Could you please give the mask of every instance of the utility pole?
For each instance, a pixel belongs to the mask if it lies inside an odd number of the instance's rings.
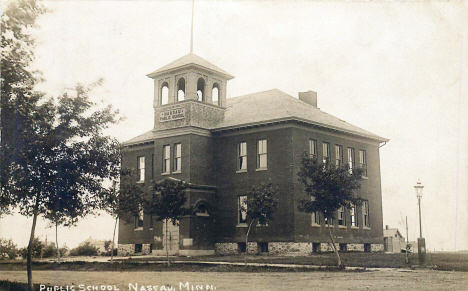
[[[408,235],[408,228],[407,215],[406,218],[406,243],[405,247],[406,251],[406,263],[407,265],[409,261],[408,258],[408,248],[409,244]]]

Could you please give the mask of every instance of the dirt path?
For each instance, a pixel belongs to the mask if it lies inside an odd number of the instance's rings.
[[[406,270],[387,270],[361,273],[349,272],[335,272],[275,273],[185,272],[88,272],[66,271],[34,271],[33,275],[35,283],[43,283],[49,286],[70,286],[75,285],[74,290],[109,290],[131,291],[136,290],[141,291],[170,290],[168,286],[173,286],[175,290],[197,290],[196,285],[203,285],[203,289],[198,290],[255,290],[259,291],[276,290],[406,290],[468,290],[468,272],[448,272],[425,270],[410,271]],[[0,280],[5,279],[22,282],[27,282],[26,271],[1,271]],[[150,289],[145,286],[158,286],[159,287]],[[84,289],[80,289],[79,284],[84,284]],[[208,289],[206,285],[213,286],[213,289]]]

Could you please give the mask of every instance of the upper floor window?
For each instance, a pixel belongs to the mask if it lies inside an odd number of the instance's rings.
[[[181,172],[182,161],[181,148],[181,143],[178,143],[174,145],[174,171],[177,172]]]
[[[199,78],[197,82],[197,100],[200,101],[205,101],[205,80],[203,78]]]
[[[145,181],[145,157],[143,156],[141,156],[137,158],[138,162],[137,163],[137,170],[139,174],[139,181]]]
[[[219,85],[220,84],[217,83],[213,84],[212,93],[212,100],[213,104],[217,105],[221,105],[219,103]]]
[[[185,83],[186,83],[184,78],[179,78],[178,82],[177,83],[177,99],[178,101],[182,101],[185,100]]]
[[[309,157],[313,159],[316,159],[317,157],[317,142],[318,141],[310,139],[312,140],[309,140]]]
[[[363,201],[362,206],[363,224],[364,227],[370,227],[369,216],[369,205],[368,201]]]
[[[327,218],[325,217],[324,221],[326,226],[328,226],[333,227],[334,225],[333,219],[331,218]]]
[[[341,145],[335,145],[335,163],[336,167],[341,167],[343,162],[343,149]]]
[[[358,226],[357,213],[356,208],[354,204],[351,204],[350,211],[350,219],[351,225],[352,227],[356,227]]]
[[[169,96],[169,86],[167,82],[164,82],[161,88],[161,105],[163,105],[168,104]]]
[[[360,162],[360,166],[363,170],[363,176],[366,177],[367,177],[367,162],[366,151],[364,150],[360,150],[359,152]]]
[[[349,169],[349,173],[352,174],[352,170],[354,169],[355,165],[354,148],[348,148],[348,161]]]
[[[346,224],[345,214],[345,210],[343,206],[341,206],[338,210],[338,225],[341,226],[345,226]]]
[[[242,142],[237,144],[237,169],[238,171],[243,170],[247,170],[247,144],[246,142]]]
[[[323,162],[324,166],[328,166],[330,158],[330,144],[325,142],[321,145],[323,145]]]
[[[238,224],[246,224],[247,222],[247,196],[238,196]]]
[[[164,146],[163,147],[163,173],[170,173],[170,157],[171,159],[170,145],[166,145]]]
[[[257,169],[266,169],[267,167],[267,140],[265,139],[261,139],[263,140],[258,140],[257,145]]]

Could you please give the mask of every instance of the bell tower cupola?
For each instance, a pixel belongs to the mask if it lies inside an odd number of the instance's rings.
[[[226,103],[226,89],[227,81],[235,77],[193,53],[190,53],[163,67],[147,75],[154,80],[154,101],[153,106],[156,108],[167,104],[171,104],[187,100],[193,100],[221,107],[225,107]]]

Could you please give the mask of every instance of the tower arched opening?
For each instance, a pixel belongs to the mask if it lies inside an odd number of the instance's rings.
[[[205,80],[203,78],[199,78],[197,82],[197,99],[198,101],[202,101],[204,102],[206,98],[205,97]]]
[[[169,86],[167,82],[164,82],[161,87],[161,89],[160,93],[161,99],[160,104],[163,105],[168,104],[169,96]]]
[[[212,92],[212,103],[216,105],[220,105],[219,98],[219,93],[220,87],[218,83],[214,83],[213,85]]]
[[[185,83],[186,83],[184,78],[182,77],[181,79],[180,77],[177,83],[177,101],[181,101],[185,100],[185,92],[186,94],[185,87]]]

